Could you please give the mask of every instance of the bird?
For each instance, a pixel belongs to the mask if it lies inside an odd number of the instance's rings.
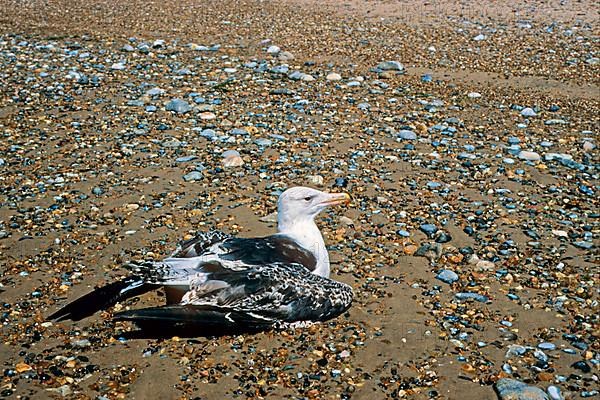
[[[315,216],[328,207],[348,203],[351,197],[346,193],[329,193],[306,187],[291,187],[280,195],[277,204],[277,233],[264,237],[244,238],[231,235],[218,230],[200,232],[192,239],[181,242],[170,256],[160,261],[140,261],[124,264],[131,274],[122,280],[98,288],[61,308],[46,319],[55,321],[70,320],[79,321],[119,302],[161,287],[165,289],[166,304],[162,306],[127,310],[113,315],[113,320],[130,321],[142,328],[146,326],[179,327],[193,326],[212,331],[257,331],[310,325],[337,317],[350,308],[353,300],[353,291],[350,285],[330,279],[330,267],[329,256],[322,235],[315,222]]]

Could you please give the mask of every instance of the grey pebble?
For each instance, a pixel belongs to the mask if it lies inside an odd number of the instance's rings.
[[[451,284],[457,281],[458,281],[459,277],[455,272],[450,270],[444,269],[437,274],[436,277],[439,280],[446,283]]]
[[[192,108],[185,100],[179,99],[173,99],[166,104],[165,109],[168,111],[172,111],[177,113],[180,114],[186,113],[192,110]]]
[[[494,385],[494,389],[495,389],[499,399],[504,400],[549,400],[547,394],[541,389],[534,386],[531,386],[517,380],[508,378],[504,378],[497,381]]]
[[[489,299],[488,297],[477,293],[467,292],[461,292],[455,294],[455,298],[459,300],[468,300],[472,299],[476,301],[486,303]]]
[[[193,171],[183,176],[183,179],[188,182],[191,181],[201,180],[203,177],[202,173],[198,171]]]
[[[417,137],[416,133],[410,130],[400,130],[397,135],[398,137],[399,138],[405,140],[415,140],[418,138]]]

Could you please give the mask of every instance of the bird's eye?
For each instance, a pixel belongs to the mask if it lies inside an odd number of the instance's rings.
[[[311,201],[313,197],[312,196],[308,196],[303,199],[308,202],[309,201]]]

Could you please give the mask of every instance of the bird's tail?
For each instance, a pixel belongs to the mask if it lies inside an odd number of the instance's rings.
[[[248,332],[260,331],[274,327],[276,321],[254,314],[243,311],[227,310],[218,307],[208,306],[182,305],[171,305],[167,306],[129,310],[115,314],[113,318],[116,320],[129,321],[133,322],[141,328],[150,330],[156,327],[163,329],[167,326],[177,329],[195,329],[205,333]]]
[[[141,277],[135,276],[130,276],[122,280],[99,288],[68,304],[51,315],[46,319],[60,321],[68,319],[78,321],[92,315],[98,311],[110,307],[118,302],[147,292],[155,288],[157,285],[146,283]]]

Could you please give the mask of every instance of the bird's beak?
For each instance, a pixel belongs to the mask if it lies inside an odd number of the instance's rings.
[[[325,201],[321,202],[322,205],[327,206],[331,206],[349,203],[351,199],[350,195],[346,193],[331,193],[327,194],[328,197]]]

